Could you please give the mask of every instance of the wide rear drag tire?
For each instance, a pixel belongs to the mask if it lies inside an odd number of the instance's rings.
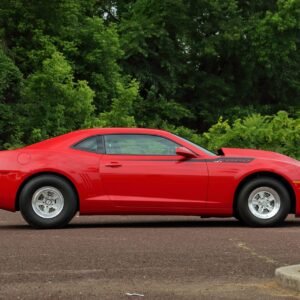
[[[31,226],[42,229],[59,228],[66,226],[76,213],[78,207],[76,194],[73,188],[68,181],[58,176],[52,175],[40,175],[28,181],[22,189],[19,198],[19,205],[22,216]]]

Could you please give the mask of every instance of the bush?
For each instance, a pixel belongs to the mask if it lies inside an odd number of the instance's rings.
[[[253,114],[243,119],[237,119],[232,124],[227,120],[220,118],[218,122],[209,129],[202,137],[202,145],[212,150],[216,150],[222,147],[230,147],[251,148],[269,150],[281,153],[300,159],[300,118],[291,119],[286,111],[280,111],[276,114],[271,116],[263,116],[259,114]]]

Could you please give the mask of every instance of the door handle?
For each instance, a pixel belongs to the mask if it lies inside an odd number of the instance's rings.
[[[104,166],[113,168],[120,167],[123,165],[121,163],[117,162],[111,162],[107,164]]]

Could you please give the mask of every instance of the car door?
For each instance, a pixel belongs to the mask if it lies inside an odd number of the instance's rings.
[[[100,176],[105,192],[113,202],[116,207],[131,213],[173,213],[180,211],[181,213],[194,211],[204,206],[206,201],[208,181],[208,172],[206,162],[195,161],[191,159],[185,159],[181,156],[176,156],[176,147],[182,146],[162,136],[143,134],[111,134],[104,136],[105,146],[106,153],[101,157],[100,170]]]

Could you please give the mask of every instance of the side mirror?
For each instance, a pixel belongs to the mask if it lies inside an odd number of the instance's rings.
[[[176,150],[176,154],[180,156],[182,156],[186,158],[194,158],[198,156],[195,153],[188,149],[184,147],[178,147]]]

